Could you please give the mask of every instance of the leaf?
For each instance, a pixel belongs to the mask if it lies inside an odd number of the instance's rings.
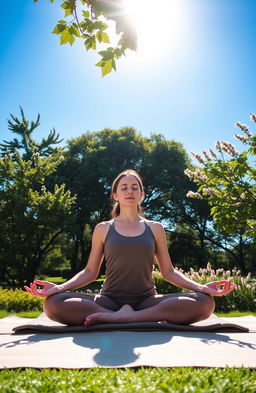
[[[63,32],[66,28],[67,27],[65,23],[65,25],[63,24],[59,24],[61,23],[57,24],[52,32],[54,34],[59,34]]]
[[[102,60],[96,64],[96,66],[101,67],[102,76],[104,76],[111,72],[113,68],[116,69],[113,66],[113,59],[112,59],[105,61],[106,60]]]
[[[110,43],[109,37],[107,33],[101,32],[102,40],[103,43]]]
[[[94,23],[94,28],[99,30],[102,31],[106,30],[109,26],[105,23],[99,20],[96,20]]]
[[[70,35],[69,28],[66,28],[62,33],[60,39],[61,46],[62,45],[68,43],[70,43],[71,46],[74,42],[75,40],[75,38],[71,33]]]
[[[73,2],[69,0],[70,1],[65,1],[65,2],[61,4],[61,9],[62,7],[65,11],[65,17],[66,17],[72,14],[73,9],[74,5],[73,6],[74,2]]]
[[[114,56],[114,49],[111,47],[110,47],[105,51],[101,51],[98,53],[102,56],[102,60],[107,61],[111,59],[112,60]]]
[[[65,9],[65,13],[64,16],[66,17],[72,14],[72,10],[70,9]]]
[[[108,60],[108,62],[107,60],[102,68],[102,76],[104,76],[111,72],[113,67],[112,66],[112,60]]]
[[[116,72],[116,64],[114,59],[112,59],[112,67]]]
[[[96,49],[96,40],[95,35],[92,36],[86,39],[84,43],[86,47],[87,52],[90,49]]]
[[[96,37],[99,43],[100,42],[101,44],[102,40],[102,34],[100,31],[96,33]]]
[[[89,18],[90,16],[90,15],[89,11],[84,11],[83,9],[82,13],[85,18]]]
[[[70,25],[69,32],[77,37],[80,37],[80,32],[76,23],[73,23],[71,27]]]

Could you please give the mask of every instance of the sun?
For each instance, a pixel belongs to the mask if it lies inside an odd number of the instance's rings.
[[[174,44],[177,45],[182,36],[183,30],[183,12],[180,0],[123,0],[127,13],[132,22],[136,27],[138,35],[138,53],[145,54],[155,54],[166,47]]]

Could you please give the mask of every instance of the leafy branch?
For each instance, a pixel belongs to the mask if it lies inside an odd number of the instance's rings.
[[[61,45],[69,43],[72,46],[77,38],[84,40],[84,44],[87,51],[91,49],[96,50],[98,44],[110,44],[110,37],[106,31],[109,26],[108,20],[115,22],[115,26],[116,34],[120,36],[118,43],[115,47],[110,46],[105,49],[98,52],[101,57],[100,61],[96,63],[96,66],[101,67],[102,77],[116,69],[116,61],[126,53],[127,49],[137,50],[137,33],[135,28],[128,16],[126,12],[123,0],[66,0],[61,3],[60,7],[64,10],[64,19],[58,21],[52,33],[59,35]],[[56,0],[50,0],[51,4]],[[35,4],[39,0],[34,0]],[[105,21],[101,21],[103,16]],[[72,16],[71,20],[67,19]],[[79,16],[77,11],[80,11]]]
[[[235,134],[235,138],[243,143],[248,148],[240,154],[230,142],[217,141],[215,147],[218,153],[210,149],[208,153],[203,150],[202,155],[195,153],[191,153],[194,157],[203,167],[193,169],[195,170],[186,169],[185,174],[197,184],[198,188],[197,192],[188,191],[187,196],[191,198],[207,199],[212,207],[211,213],[218,229],[231,233],[235,233],[239,229],[244,230],[244,235],[256,237],[256,174],[254,156],[256,156],[256,135],[252,135],[247,125],[236,122],[235,124],[244,134]],[[251,113],[250,118],[252,122],[256,123],[256,115]],[[219,152],[220,158],[218,156]]]

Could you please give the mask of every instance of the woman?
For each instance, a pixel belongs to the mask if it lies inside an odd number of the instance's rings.
[[[72,278],[59,286],[45,281],[36,280],[25,288],[30,294],[40,297],[46,297],[44,304],[44,310],[48,317],[56,321],[70,325],[78,325],[83,324],[87,326],[94,323],[153,321],[165,320],[171,323],[182,324],[187,324],[206,319],[214,310],[214,301],[212,296],[220,296],[227,295],[237,286],[228,281],[216,281],[202,285],[191,280],[174,268],[170,259],[166,243],[166,236],[162,225],[154,221],[145,220],[142,215],[141,206],[144,196],[142,181],[138,173],[132,170],[126,170],[117,176],[112,185],[112,195],[113,201],[112,220],[99,223],[93,231],[91,252],[86,267]],[[164,279],[179,287],[189,289],[189,292],[164,295],[157,294],[152,277],[153,263],[154,258]],[[106,260],[106,279],[103,285],[100,295],[91,295],[78,293],[66,292],[86,285],[93,281],[97,278],[104,256]],[[44,287],[38,290],[37,285]]]

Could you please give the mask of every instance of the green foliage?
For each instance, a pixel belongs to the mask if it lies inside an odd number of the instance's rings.
[[[59,139],[59,134],[57,134],[54,128],[50,132],[47,138],[42,138],[42,142],[38,143],[32,138],[32,134],[40,124],[40,114],[38,114],[36,121],[29,122],[25,117],[22,107],[20,107],[21,119],[11,114],[12,120],[8,119],[8,129],[19,136],[20,140],[16,138],[8,142],[4,140],[4,143],[0,143],[0,152],[5,153],[14,153],[18,150],[22,150],[22,158],[26,160],[30,160],[33,154],[38,153],[42,156],[47,156],[57,152],[61,149],[55,148],[51,145],[59,144],[62,140]]]
[[[194,198],[207,199],[212,207],[211,214],[218,229],[230,233],[237,233],[238,229],[243,232],[244,236],[256,238],[256,174],[254,158],[256,155],[256,135],[253,135],[248,131],[249,127],[239,122],[235,124],[243,131],[244,135],[236,134],[235,136],[238,140],[243,142],[247,149],[240,154],[231,143],[216,141],[216,148],[220,156],[210,149],[210,153],[203,152],[204,158],[198,154],[194,154],[195,158],[204,166],[193,171],[187,169],[185,172],[187,176],[197,183],[198,189],[196,193],[190,191],[187,196]],[[256,123],[256,116],[251,114],[251,120]]]
[[[33,393],[56,392],[83,393],[81,392],[96,393],[102,392],[107,393],[147,393],[151,392],[164,393],[168,392],[173,393],[195,392],[198,393],[224,393],[228,392],[237,393],[254,393],[256,386],[255,382],[256,370],[247,368],[185,368],[141,368],[137,369],[116,369],[97,368],[86,370],[42,369],[5,369],[0,372],[0,387],[2,393],[27,392]]]
[[[115,22],[115,27],[116,33],[119,38],[116,47],[110,47],[98,52],[102,59],[95,65],[101,68],[102,77],[116,69],[116,65],[115,60],[126,54],[127,49],[136,50],[137,46],[137,33],[134,26],[128,16],[126,10],[123,0],[66,0],[61,2],[60,6],[64,11],[64,20],[59,20],[52,33],[59,35],[61,45],[69,43],[72,46],[77,38],[84,40],[84,44],[87,51],[90,49],[97,50],[97,43],[102,44],[110,44],[110,38],[106,30],[109,26],[111,22]],[[52,3],[56,0],[50,0]],[[38,0],[34,0],[36,3]],[[103,16],[104,22],[102,20]]]
[[[59,154],[51,155],[47,157],[40,158],[38,153],[33,154],[31,160],[25,161],[17,151],[16,154],[4,154],[0,160],[0,240],[1,280],[5,280],[12,285],[21,285],[31,282],[46,254],[51,250],[62,231],[69,218],[71,211],[71,206],[74,202],[75,197],[71,197],[70,191],[66,191],[64,185],[55,185],[52,191],[46,189],[45,178],[54,171],[62,159]]]
[[[59,137],[54,130],[38,144],[32,137],[32,133],[39,125],[40,114],[37,120],[30,122],[26,119],[21,107],[21,119],[11,115],[12,120],[8,120],[9,129],[20,137],[0,145],[0,187],[0,285],[21,286],[25,283],[30,284],[38,270],[42,265],[48,253],[54,254],[54,249],[70,217],[72,205],[76,197],[71,197],[70,191],[66,191],[64,184],[48,186],[47,179],[55,170],[63,159],[62,150],[51,146],[60,143]]]
[[[233,310],[250,311],[256,312],[256,303],[255,299],[256,287],[256,280],[251,278],[251,274],[249,273],[246,278],[241,276],[241,272],[235,268],[231,271],[224,271],[224,269],[220,269],[214,270],[208,262],[207,268],[201,269],[197,272],[191,267],[189,272],[184,272],[183,269],[177,269],[190,279],[201,284],[213,281],[228,280],[237,284],[237,288],[230,293],[229,295],[221,297],[214,296],[217,312],[228,312]],[[174,286],[162,278],[159,272],[155,271],[153,275],[156,287],[158,293],[169,294],[167,293],[186,292],[186,289],[181,289]]]
[[[0,288],[0,310],[4,310],[8,312],[12,312],[33,311],[43,311],[42,304],[43,306],[43,298],[40,298],[32,296],[27,292],[23,290],[19,289],[11,290]]]
[[[146,214],[152,219],[162,219],[173,223],[172,217],[177,216],[174,212],[176,199],[184,198],[188,189],[186,176],[184,174],[184,170],[189,163],[187,155],[182,145],[172,140],[166,140],[162,135],[154,134],[149,138],[141,136],[134,128],[125,127],[118,130],[107,129],[97,132],[89,132],[69,141],[63,161],[52,178],[52,184],[60,184],[65,183],[72,193],[78,195],[73,210],[73,220],[69,227],[69,239],[71,259],[71,266],[72,274],[83,268],[90,249],[91,234],[96,223],[110,219],[111,203],[110,198],[111,184],[114,178],[123,170],[130,168],[137,170],[142,176],[145,186],[146,196],[143,202],[143,206],[146,210]]]
[[[181,269],[178,269],[189,278],[199,283],[204,284],[211,281],[222,280],[229,280],[237,284],[237,288],[228,295],[221,297],[214,297],[216,304],[216,312],[230,312],[235,310],[256,312],[255,291],[256,293],[256,280],[251,278],[250,272],[246,277],[242,277],[240,271],[236,269],[229,271],[224,271],[224,269],[220,269],[214,270],[209,263],[206,268],[198,270],[198,272],[191,268],[189,272],[185,272]],[[42,311],[43,299],[31,296],[28,292],[17,289],[13,290],[1,289],[0,287],[0,309],[10,312],[35,311]],[[169,283],[163,279],[158,271],[154,271],[153,276],[156,288],[158,293],[163,294],[185,292],[188,290],[179,288]],[[80,288],[76,292],[85,292],[98,294],[102,281],[102,277],[90,286],[86,286],[84,289]]]

